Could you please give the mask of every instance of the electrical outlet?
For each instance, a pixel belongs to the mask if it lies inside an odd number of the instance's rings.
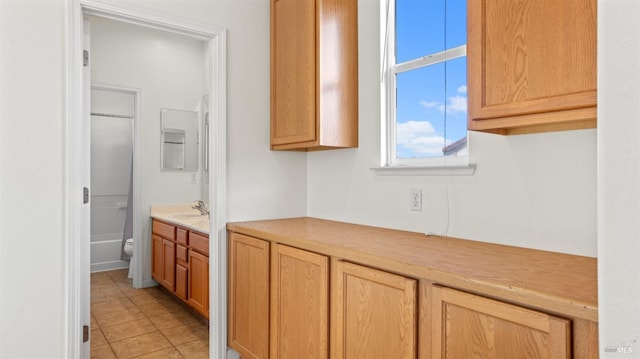
[[[422,196],[421,189],[417,189],[413,188],[415,189],[410,189],[410,210],[413,211],[421,211],[422,209]]]

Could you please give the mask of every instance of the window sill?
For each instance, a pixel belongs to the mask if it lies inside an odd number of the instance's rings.
[[[427,167],[413,166],[389,166],[371,167],[370,169],[380,176],[470,176],[474,174],[476,169],[476,164],[469,164],[467,165],[445,166],[431,166]]]

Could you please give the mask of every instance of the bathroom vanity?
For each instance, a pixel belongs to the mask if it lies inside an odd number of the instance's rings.
[[[208,233],[209,223],[208,217],[203,215],[187,206],[157,206],[152,208],[151,214],[152,220],[152,278],[207,319],[209,318],[209,237]]]

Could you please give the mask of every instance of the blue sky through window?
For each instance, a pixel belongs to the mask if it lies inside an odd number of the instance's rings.
[[[441,157],[444,147],[466,136],[467,124],[467,99],[466,56],[397,74],[396,141],[397,158]],[[466,0],[396,0],[396,63],[401,63],[466,44]]]

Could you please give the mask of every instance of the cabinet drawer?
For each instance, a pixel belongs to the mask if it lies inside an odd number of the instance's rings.
[[[163,237],[170,240],[175,241],[175,237],[176,227],[153,219],[152,232]]]
[[[209,241],[208,237],[195,232],[190,232],[189,237],[190,247],[195,250],[208,256],[209,252]]]
[[[176,247],[176,259],[177,263],[182,265],[187,266],[188,256],[188,249],[185,245],[178,244]]]
[[[188,245],[188,231],[185,229],[181,228],[177,228],[176,231],[176,242],[184,245]]]

